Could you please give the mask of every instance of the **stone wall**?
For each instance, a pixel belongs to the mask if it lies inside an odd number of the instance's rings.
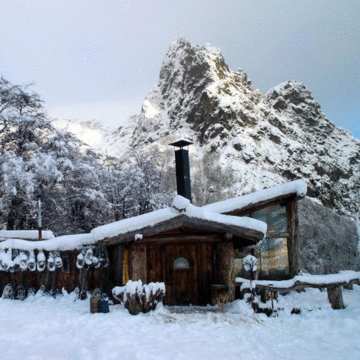
[[[311,274],[324,274],[337,273],[341,270],[349,270],[360,271],[360,258],[358,250],[359,237],[357,233],[356,224],[355,220],[349,217],[340,216],[334,211],[321,205],[316,203],[308,198],[306,198],[298,202],[299,208],[299,230],[300,252],[300,269]]]

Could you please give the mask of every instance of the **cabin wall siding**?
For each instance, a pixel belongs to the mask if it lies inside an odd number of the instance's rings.
[[[27,270],[12,273],[3,271],[0,271],[0,296],[3,292],[3,288],[8,284],[11,284],[15,289],[18,285],[22,285],[27,290],[34,287],[37,291],[41,286],[44,286],[46,290],[62,290],[63,288],[68,292],[72,292],[77,287],[83,290],[89,291],[99,287],[104,291],[109,291],[108,282],[109,273],[108,268],[98,269],[91,267],[87,270],[83,269],[78,269],[76,266],[77,255],[79,254],[79,250],[73,251],[63,251],[61,256],[67,256],[69,260],[69,272],[64,272],[62,268],[51,271],[45,270],[41,272],[36,270],[32,272]],[[44,251],[47,259],[48,253]]]

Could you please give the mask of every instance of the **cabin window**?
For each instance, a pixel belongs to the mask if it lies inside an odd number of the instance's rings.
[[[262,221],[266,222],[268,227],[266,237],[269,238],[277,238],[287,233],[287,217],[286,206],[278,205],[274,205],[251,213],[251,217]]]
[[[62,269],[64,273],[69,273],[69,260],[68,256],[63,256],[62,259],[63,264],[63,268]]]
[[[288,236],[288,225],[286,205],[274,205],[253,212],[249,215],[253,218],[263,221],[267,223],[267,229],[266,238],[257,245],[255,249],[255,255],[258,259],[258,267],[262,278],[280,279],[288,276],[289,272],[289,266],[287,240]]]
[[[181,257],[174,259],[173,269],[176,270],[185,270],[190,268],[189,262],[186,258],[182,257]]]

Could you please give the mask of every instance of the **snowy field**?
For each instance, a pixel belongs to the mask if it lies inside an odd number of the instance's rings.
[[[261,314],[254,315],[244,301],[237,301],[226,306],[223,312],[216,311],[200,312],[194,307],[187,313],[174,313],[160,304],[154,312],[133,316],[120,305],[111,306],[109,314],[90,314],[89,309],[89,300],[74,302],[74,293],[56,299],[46,296],[37,295],[22,301],[0,299],[0,360],[9,360],[94,359],[98,360],[119,359],[167,359],[171,360],[252,359],[298,359],[317,360],[360,359],[360,286],[354,285],[354,291],[344,290],[343,295],[347,309],[333,311],[327,301],[327,293],[314,289],[308,289],[306,293],[294,293],[280,298],[277,306],[283,308],[278,317],[267,317]],[[289,315],[293,307],[304,309],[301,315]]]

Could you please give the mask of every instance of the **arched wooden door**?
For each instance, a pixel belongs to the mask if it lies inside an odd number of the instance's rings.
[[[167,244],[149,244],[147,247],[147,282],[164,282],[166,287],[164,305],[208,305],[211,301],[211,288],[213,272],[214,250],[213,243],[179,243]]]
[[[173,244],[175,245],[167,245],[165,248],[165,283],[166,287],[165,302],[168,305],[181,305],[198,304],[198,274],[197,253],[197,249],[196,245]]]

